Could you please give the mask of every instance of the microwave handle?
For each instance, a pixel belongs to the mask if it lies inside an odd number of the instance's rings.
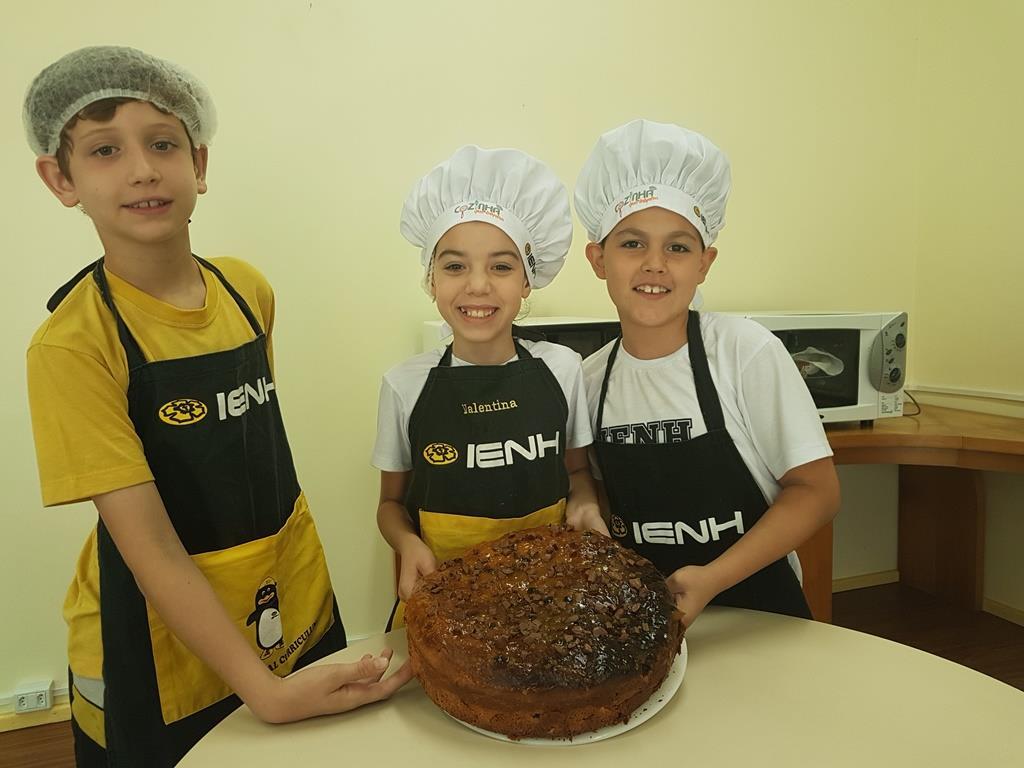
[[[907,313],[900,313],[883,327],[873,341],[868,358],[868,376],[873,388],[884,393],[892,393],[902,389],[906,379],[907,317]]]

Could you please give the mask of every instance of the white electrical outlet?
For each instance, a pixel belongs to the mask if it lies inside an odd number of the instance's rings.
[[[51,709],[53,702],[53,680],[24,684],[18,687],[14,693],[15,713],[24,713]]]

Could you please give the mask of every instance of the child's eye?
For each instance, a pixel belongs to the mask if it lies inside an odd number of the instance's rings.
[[[153,148],[160,152],[170,151],[169,150],[176,146],[173,142],[164,140],[152,143]]]
[[[461,263],[452,261],[442,266],[442,271],[449,272],[457,272],[462,270],[463,266]]]
[[[510,272],[514,271],[514,267],[506,263],[498,263],[494,265],[495,269],[500,272]]]
[[[110,157],[116,152],[116,148],[112,146],[108,145],[104,145],[99,147],[92,152],[93,155],[104,157]]]
[[[669,251],[675,253],[686,253],[690,252],[689,246],[681,243],[674,243],[669,246]]]
[[[627,240],[621,244],[621,247],[629,249],[641,248],[643,244],[637,240]]]

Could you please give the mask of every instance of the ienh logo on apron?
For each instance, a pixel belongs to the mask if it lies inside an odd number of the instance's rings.
[[[511,466],[517,459],[521,461],[534,461],[545,458],[548,454],[557,455],[561,453],[561,432],[556,430],[552,438],[546,438],[539,432],[526,438],[525,443],[511,439],[482,443],[468,443],[464,452],[466,458],[465,467],[469,469],[487,469]],[[423,449],[423,457],[431,466],[443,466],[452,464],[458,460],[460,452],[456,447],[447,443],[431,442]]]
[[[159,409],[158,414],[161,421],[172,426],[185,426],[197,423],[203,419],[208,414],[208,408],[203,402],[190,398],[179,398],[166,403]]]

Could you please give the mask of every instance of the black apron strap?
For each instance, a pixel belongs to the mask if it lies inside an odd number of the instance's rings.
[[[137,369],[147,362],[141,349],[124,322],[113,301],[103,268],[103,257],[82,270],[55,292],[47,303],[47,308],[52,312],[74,287],[80,281],[91,272],[105,304],[113,314],[117,326],[119,338],[126,353],[129,370]],[[234,300],[246,318],[257,337],[263,335],[263,329],[247,303],[216,266],[204,259],[193,254],[193,258],[217,277]]]
[[[102,258],[95,263],[92,273],[93,278],[96,283],[104,302],[111,312],[115,320],[119,337],[126,354],[128,365],[129,373],[145,365],[147,361],[138,344],[124,322],[113,301],[106,278]]]
[[[47,310],[52,313],[63,300],[79,282],[92,272],[100,260],[92,262],[80,270],[77,274],[55,291],[46,304]]]
[[[720,401],[711,374],[700,328],[699,312],[690,309],[687,327],[687,334],[690,362],[694,377],[696,392],[706,427],[708,432],[720,431],[725,429],[724,417]]]
[[[438,363],[438,367],[450,367],[453,355],[452,350],[452,344],[448,344]],[[517,356],[519,360],[532,359],[532,356],[519,342],[514,336],[513,340]]]
[[[622,340],[621,335],[615,340],[607,361],[600,394],[596,420],[595,433],[594,437],[595,441],[600,439],[600,432],[602,424],[604,406],[611,372]]]
[[[197,262],[217,276],[225,288],[235,301],[249,322],[256,336],[263,335],[263,330],[251,309],[242,297],[228,281],[219,268],[208,261],[193,254]]]

